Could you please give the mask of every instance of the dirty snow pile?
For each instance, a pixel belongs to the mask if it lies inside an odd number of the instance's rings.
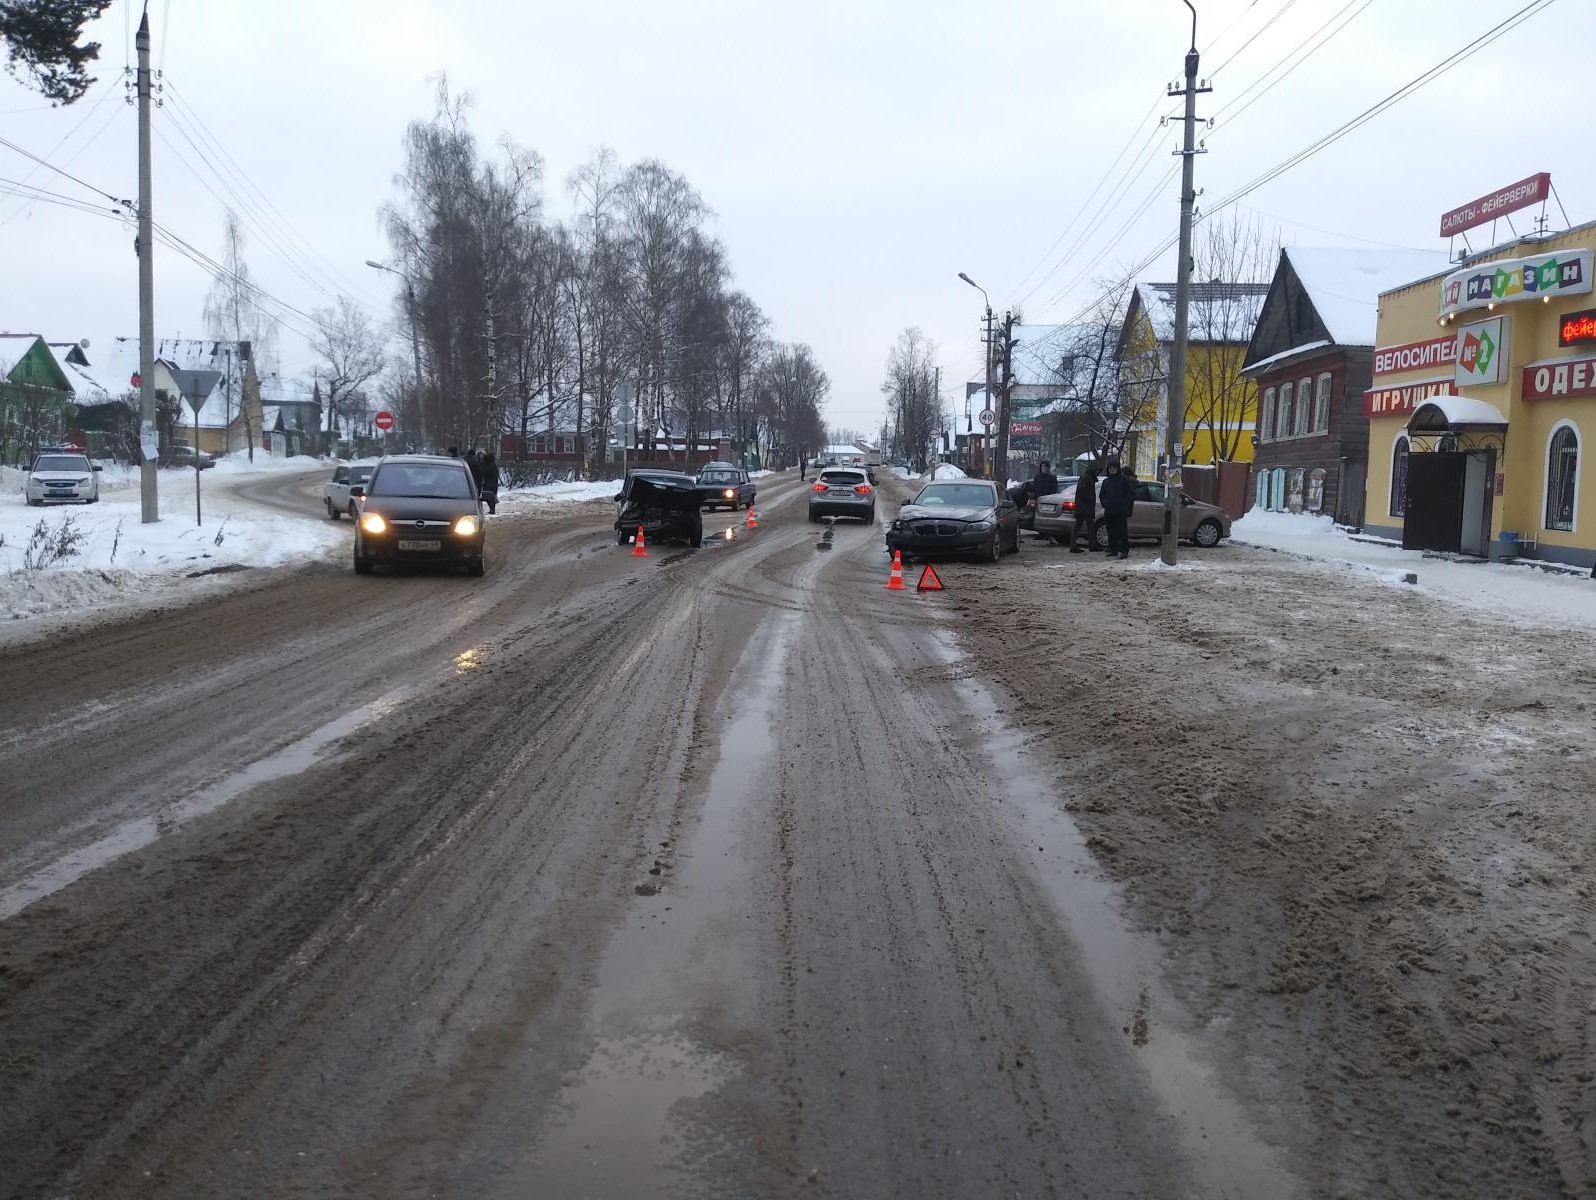
[[[968,478],[967,474],[957,465],[949,463],[942,463],[934,467],[928,477],[933,480],[951,480]]]
[[[594,481],[558,482],[500,491],[500,511],[513,510],[519,507],[562,502],[579,502],[611,500],[620,487],[618,481]]]
[[[99,504],[28,507],[21,494],[21,472],[6,471],[0,496],[0,619],[17,619],[103,604],[145,590],[151,585],[222,568],[275,566],[323,557],[346,544],[339,532],[323,523],[264,509],[241,499],[211,481],[220,467],[202,473],[202,525],[195,525],[192,472],[178,469],[160,471],[160,522],[142,524],[137,471],[109,465],[103,475]]]
[[[1519,620],[1560,627],[1579,626],[1596,632],[1596,580],[1542,571],[1528,565],[1445,559],[1387,544],[1356,540],[1325,517],[1253,510],[1232,525],[1232,542],[1253,546],[1320,561],[1346,571],[1369,573],[1399,586],[1407,573],[1417,574],[1417,589],[1449,602],[1500,614],[1509,613]]]

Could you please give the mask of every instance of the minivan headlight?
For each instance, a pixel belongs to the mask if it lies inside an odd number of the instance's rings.
[[[475,535],[478,529],[477,519],[470,515],[463,515],[457,519],[453,527],[453,533],[459,536],[467,537]]]
[[[373,534],[380,534],[386,531],[387,523],[381,515],[375,512],[367,512],[361,516],[361,527],[363,531]]]

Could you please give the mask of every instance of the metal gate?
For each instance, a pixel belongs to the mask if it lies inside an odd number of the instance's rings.
[[[1416,452],[1409,455],[1406,479],[1406,505],[1402,543],[1404,548],[1455,553],[1460,552],[1465,473],[1469,455],[1462,452]]]

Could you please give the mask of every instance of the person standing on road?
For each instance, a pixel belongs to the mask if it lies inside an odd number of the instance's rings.
[[[487,503],[490,515],[496,515],[496,511],[500,481],[500,473],[495,455],[490,452],[481,456],[481,478],[479,490],[483,500]]]
[[[800,467],[800,482],[806,482],[806,462],[804,457],[800,455],[799,465]]]
[[[1106,476],[1101,487],[1100,500],[1108,532],[1108,550],[1110,557],[1128,558],[1128,520],[1134,509],[1135,485],[1128,476],[1123,473],[1118,460],[1110,460],[1106,467]]]
[[[1034,510],[1041,498],[1059,493],[1059,481],[1048,460],[1041,460],[1029,486],[1029,495],[1027,501],[1027,507]]]
[[[1070,543],[1070,553],[1083,553],[1089,550],[1096,550],[1095,528],[1096,522],[1098,473],[1096,466],[1085,467],[1077,483],[1075,491],[1075,521]]]

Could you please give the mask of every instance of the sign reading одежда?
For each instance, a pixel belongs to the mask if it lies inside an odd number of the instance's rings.
[[[1549,173],[1542,172],[1479,198],[1443,214],[1440,225],[1440,236],[1448,237],[1495,220],[1505,215],[1545,201],[1550,196],[1551,184]]]
[[[1523,400],[1538,400],[1596,396],[1596,357],[1582,357],[1529,364],[1523,368],[1521,378]]]

